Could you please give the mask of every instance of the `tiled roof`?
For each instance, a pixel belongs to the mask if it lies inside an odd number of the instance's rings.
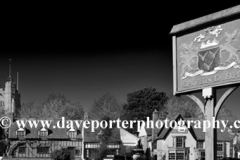
[[[145,130],[147,134],[147,136],[152,136],[152,126],[146,126],[148,125],[146,123],[145,126]],[[155,128],[154,132],[156,136],[157,135],[161,129],[155,126],[153,126]],[[160,118],[156,121],[164,121],[162,120],[164,119]],[[150,123],[150,125],[151,125],[151,124]]]
[[[145,125],[145,129],[148,136],[151,136],[152,134],[152,128],[147,128]]]
[[[42,128],[42,126],[40,122],[38,123],[38,127],[36,128],[31,128],[29,125],[29,123],[26,123],[26,127],[24,129],[26,133],[27,134],[23,137],[17,136],[16,132],[19,129],[17,124],[18,123],[14,122],[9,129],[9,139],[22,139],[20,140],[27,139],[45,139],[43,140],[52,139],[61,139],[68,140],[70,139],[68,135],[67,134],[68,128],[61,128],[55,127],[57,126],[57,122],[61,119],[56,119],[58,120],[53,120],[50,126],[51,127],[47,129],[48,131],[48,135],[45,137],[40,137],[38,134],[38,130],[39,132]],[[100,131],[100,129],[95,129],[95,132],[91,132],[91,128],[84,128],[84,141],[87,142],[98,142],[97,135]],[[112,137],[108,140],[113,142],[116,141],[121,141],[120,136],[120,130],[116,128],[115,127],[112,131]],[[73,122],[73,126],[77,133],[76,139],[82,139],[82,132],[81,134],[82,128],[84,126],[81,125],[78,129],[78,126],[74,123]],[[36,119],[30,119],[33,120],[38,120]],[[68,125],[66,123],[65,127]]]
[[[87,142],[97,142],[98,141],[97,136],[100,131],[100,129],[95,129],[95,132],[91,132],[91,129],[89,128],[84,128],[84,141]]]
[[[148,136],[152,136],[152,128],[145,128],[146,130],[146,132]],[[154,133],[156,135],[159,133],[160,129],[159,128],[155,128]]]
[[[97,137],[98,137],[98,133],[99,135],[101,130],[100,129],[100,128],[95,129],[95,132],[91,132],[91,128],[84,128],[84,141],[87,142],[97,142],[99,141]],[[119,142],[121,141],[120,134],[120,130],[118,128],[114,128],[113,130],[112,128],[112,135],[109,140],[109,141],[114,142]]]
[[[68,128],[61,129],[56,127],[57,125],[57,121],[59,120],[55,120],[51,122],[50,128],[46,129],[48,130],[48,135],[45,137],[41,137],[44,139],[70,139],[68,135],[67,134]],[[26,133],[26,135],[22,138],[25,139],[40,139],[42,138],[38,135],[38,131],[41,130],[42,126],[40,122],[39,122],[37,128],[33,127],[31,128],[29,124],[30,123],[26,123],[26,127],[24,129]],[[18,126],[16,122],[14,122],[9,129],[9,139],[19,139],[19,138],[16,133],[18,129]],[[82,137],[81,130],[82,126],[81,126],[78,128],[76,124],[73,123],[73,126],[77,133],[76,139],[81,139]]]

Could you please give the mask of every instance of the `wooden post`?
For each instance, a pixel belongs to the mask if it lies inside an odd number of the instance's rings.
[[[231,157],[235,158],[235,150],[233,145],[233,156]]]
[[[216,139],[214,138],[216,137],[215,132],[213,126],[213,117],[215,117],[214,109],[215,103],[214,105],[215,92],[214,94],[212,88],[204,88],[202,92],[202,94],[205,99],[206,100],[204,113],[205,119],[206,120],[209,122],[211,122],[209,127],[206,128],[205,137],[205,159],[208,160],[214,160],[216,159],[215,148]]]
[[[177,86],[177,79],[176,75],[177,75],[176,71],[177,67],[177,62],[176,57],[177,53],[177,49],[175,48],[177,48],[176,44],[177,46],[176,40],[176,36],[172,36],[172,47],[173,51],[172,49],[173,53],[173,92],[174,96],[176,94]]]
[[[216,96],[215,92],[212,91],[212,88],[206,88],[202,90],[202,94],[205,99],[205,105],[203,104],[201,100],[194,95],[186,95],[190,98],[194,101],[195,101],[202,111],[204,113],[205,119],[211,122],[211,127],[207,129],[206,128],[205,137],[205,158],[211,160],[215,160],[216,158],[216,149],[217,139],[216,128],[213,128],[213,118],[214,116],[216,121],[217,120],[217,116],[220,109],[225,100],[230,96],[230,94],[238,88],[238,86],[233,86],[235,87],[230,87],[220,98],[216,105],[215,104]],[[235,153],[234,152],[234,147],[233,150],[233,157]]]

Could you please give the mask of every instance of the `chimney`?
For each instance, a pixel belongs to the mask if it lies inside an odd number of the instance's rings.
[[[88,113],[86,111],[84,114],[84,120],[88,120]]]
[[[155,111],[154,111],[152,116],[153,124],[154,124],[152,130],[152,144],[154,142],[156,138],[155,131],[155,126],[156,122],[158,119],[159,112],[155,109]]]

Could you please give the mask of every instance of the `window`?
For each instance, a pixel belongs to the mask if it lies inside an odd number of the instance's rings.
[[[223,143],[217,143],[217,151],[223,151]]]
[[[68,131],[68,136],[71,138],[76,138],[77,134],[77,132],[75,131]]]
[[[169,152],[169,160],[175,160],[175,152]]]
[[[87,150],[87,157],[89,157],[89,150]]]
[[[17,132],[17,136],[24,136],[25,135],[25,131],[23,130],[18,130]]]
[[[77,149],[75,151],[75,155],[79,156],[81,152],[79,151],[81,150]]]
[[[223,155],[217,155],[217,160],[221,160],[223,157]]]
[[[186,152],[182,150],[178,150],[176,151],[169,151],[169,160],[185,160],[185,155],[188,153],[184,153]]]
[[[200,152],[201,157],[205,157],[205,151],[201,151],[203,152]]]
[[[45,154],[49,153],[49,147],[37,147],[37,153],[40,154]]]
[[[115,155],[116,154],[116,150],[114,149],[107,149],[106,151],[106,155]]]
[[[42,129],[38,131],[38,135],[42,137],[44,137],[48,135],[48,130],[43,127]]]
[[[205,142],[201,141],[197,141],[197,148],[203,149],[203,143]]]
[[[110,148],[120,148],[119,144],[108,144],[107,147]]]
[[[25,154],[26,152],[26,147],[19,147],[18,149],[18,153],[21,154]]]
[[[175,137],[176,140],[175,141],[176,145],[174,146],[177,148],[184,148],[185,146],[185,137]]]
[[[21,154],[25,154],[26,152],[26,144],[24,143],[25,144],[21,144],[18,149],[18,153]]]
[[[176,159],[179,160],[184,160],[184,151],[177,151]]]
[[[99,148],[100,146],[100,144],[98,143],[86,143],[85,146],[85,148]]]
[[[39,131],[39,135],[42,136],[47,136],[48,134],[48,132],[46,131]]]

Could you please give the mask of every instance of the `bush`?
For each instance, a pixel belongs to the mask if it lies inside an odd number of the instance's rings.
[[[71,157],[71,153],[66,149],[62,149],[64,148],[58,150],[54,150],[50,155],[50,157],[54,160],[71,160],[70,155]]]

